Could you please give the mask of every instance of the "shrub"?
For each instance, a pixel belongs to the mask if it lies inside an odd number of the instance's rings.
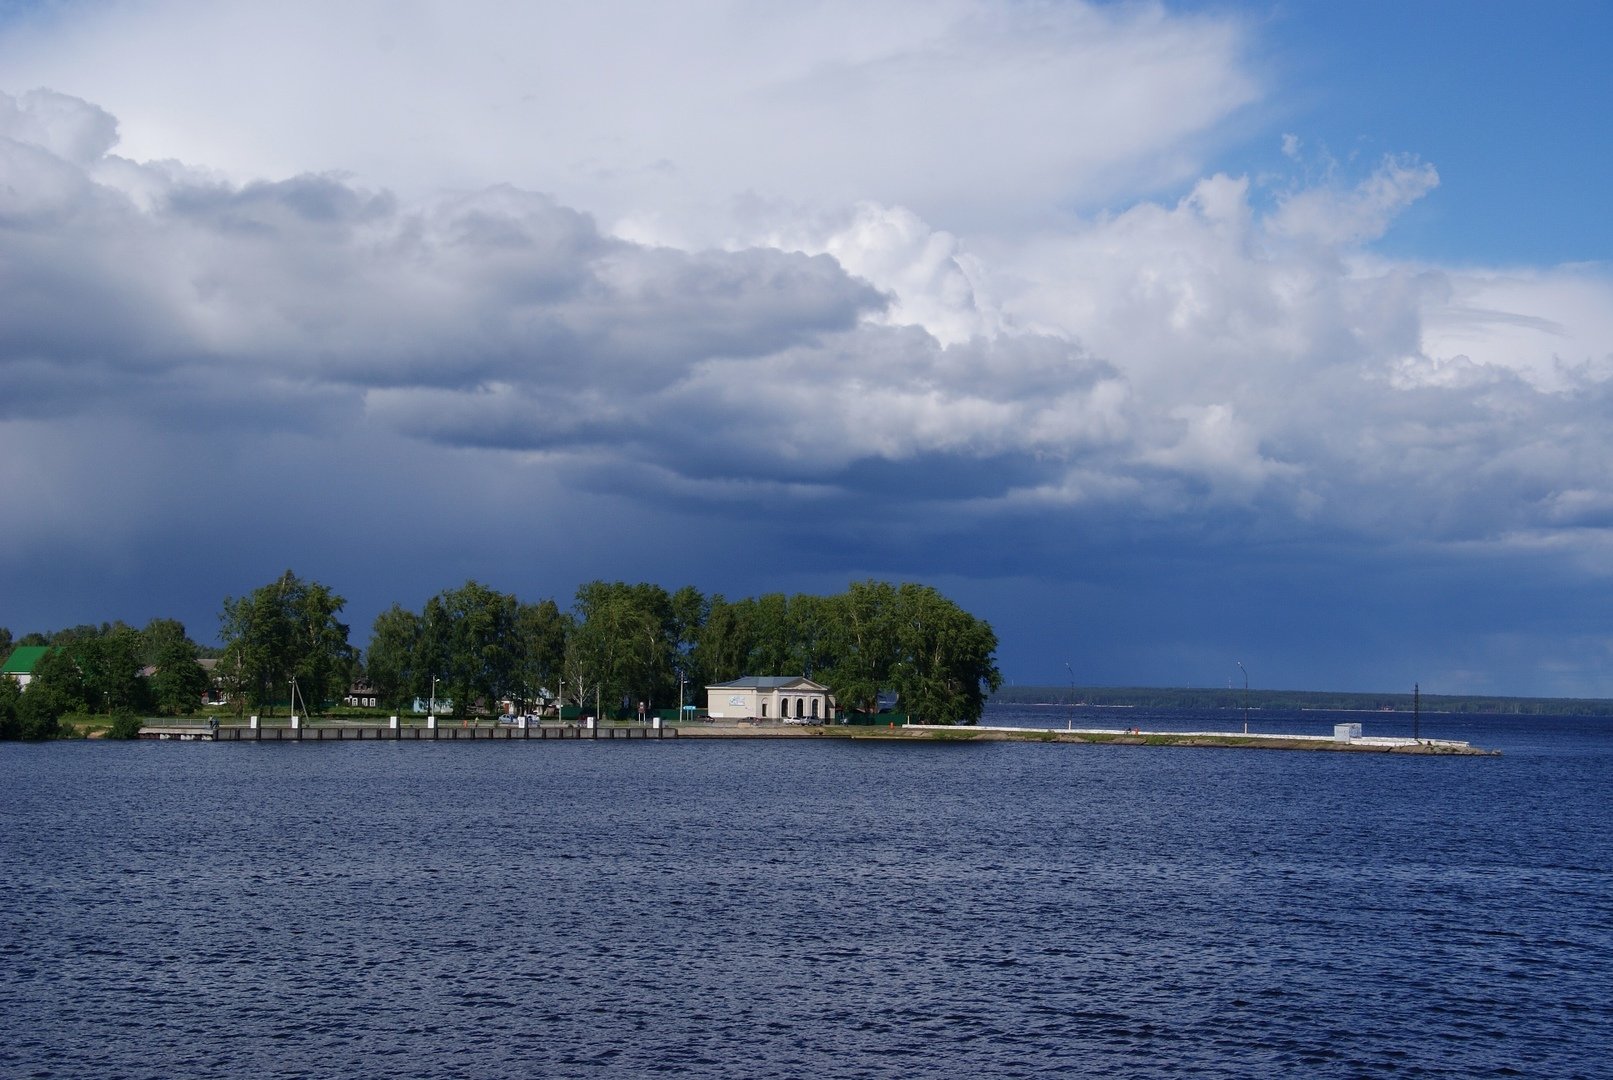
[[[53,738],[60,739],[73,739],[86,737],[87,732],[93,724],[91,716],[81,711],[76,711],[59,718]]]
[[[123,710],[114,715],[107,731],[107,737],[111,739],[129,740],[138,738],[142,723],[141,719],[132,712],[127,710]]]

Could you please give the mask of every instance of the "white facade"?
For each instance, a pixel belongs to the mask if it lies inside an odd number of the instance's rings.
[[[713,720],[780,720],[805,723],[824,723],[833,721],[834,700],[827,687],[802,677],[747,677],[733,682],[708,686],[708,715]]]

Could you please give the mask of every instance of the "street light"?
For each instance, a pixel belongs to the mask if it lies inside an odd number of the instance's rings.
[[[1245,685],[1244,688],[1244,718],[1243,733],[1248,734],[1248,724],[1249,706],[1248,702],[1249,684],[1248,672],[1241,661],[1235,661],[1236,665],[1242,670]]]
[[[432,679],[431,694],[428,709],[428,717],[434,717],[435,713],[436,699],[436,688],[438,680],[437,676],[433,674]]]

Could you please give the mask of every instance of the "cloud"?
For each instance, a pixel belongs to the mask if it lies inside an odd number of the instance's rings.
[[[1613,376],[1613,311],[1608,307],[1609,275],[1606,267],[1573,265],[1546,269],[1462,269],[1449,273],[1449,290],[1443,302],[1427,311],[1424,333],[1424,362],[1408,364],[1399,374],[1407,385],[1437,384],[1459,376],[1458,371],[1493,378],[1515,375],[1540,392],[1569,394],[1591,390]]]
[[[1408,157],[1387,158],[1367,179],[1343,191],[1327,187],[1305,189],[1282,196],[1278,209],[1267,221],[1268,232],[1276,237],[1318,243],[1333,247],[1379,239],[1397,214],[1437,186],[1439,178],[1433,166]]]
[[[1377,247],[1412,205],[1441,198],[1435,166],[1411,155],[1307,164],[1316,136],[1285,115],[1278,175],[1205,165],[1271,97],[1248,57],[1259,30],[1243,19],[1143,5],[833,2],[783,10],[731,3],[581,5],[301,4],[143,0],[0,32],[0,70],[34,90],[0,98],[0,474],[25,512],[0,540],[8,582],[29,579],[64,550],[101,567],[106,590],[156,576],[182,591],[191,565],[229,576],[213,598],[283,570],[375,576],[375,608],[475,576],[560,574],[560,593],[591,574],[831,589],[867,572],[948,581],[991,605],[995,594],[1131,608],[1128,642],[1157,632],[1170,656],[1196,656],[1218,625],[1163,632],[1183,594],[1220,606],[1205,577],[1275,605],[1349,602],[1342,574],[1376,598],[1353,631],[1370,637],[1373,615],[1397,619],[1414,574],[1448,578],[1456,604],[1500,565],[1533,582],[1559,564],[1594,582],[1608,576],[1610,279],[1606,266],[1455,267],[1385,256]]]
[[[16,220],[4,258],[7,277],[38,299],[0,331],[0,356],[14,387],[6,408],[18,417],[129,408],[150,397],[172,413],[176,398],[201,415],[227,412],[231,424],[340,423],[344,409],[416,437],[456,446],[575,452],[592,444],[687,475],[853,484],[870,460],[909,461],[1052,455],[1111,441],[1126,430],[1125,392],[1104,367],[1055,337],[981,335],[949,345],[888,315],[891,295],[852,275],[837,259],[768,247],[695,251],[648,246],[603,235],[588,216],[508,186],[411,205],[328,175],[231,185],[181,170],[68,162],[47,150],[67,108],[39,109],[39,98],[21,102],[29,141],[11,143],[66,174],[10,173],[18,197],[67,199],[47,223]],[[961,275],[954,240],[936,237],[908,211],[881,214],[900,251],[879,268],[929,311],[969,306],[947,275]],[[913,253],[946,270],[914,276],[902,270]]]
[[[1175,15],[1156,5],[1005,5],[977,0],[844,0],[766,9],[733,0],[697,0],[672,6],[635,0],[578,5],[356,1],[333,6],[296,0],[270,8],[243,0],[148,0],[95,7],[0,38],[0,66],[17,85],[55,85],[102,103],[122,120],[124,153],[139,160],[177,159],[229,169],[235,182],[345,168],[366,184],[414,197],[441,189],[478,190],[498,181],[548,193],[605,221],[658,214],[680,244],[706,245],[720,238],[728,197],[745,191],[831,210],[863,200],[907,207],[956,229],[1003,221],[1036,222],[1049,208],[1093,204],[1135,184],[1162,185],[1190,175],[1195,163],[1184,144],[1219,128],[1257,99],[1261,88],[1242,62],[1249,31],[1234,17]]]
[[[909,208],[861,202],[841,212],[804,219],[788,219],[756,237],[768,247],[827,254],[854,276],[870,281],[889,295],[892,301],[880,320],[889,325],[920,325],[944,344],[960,344],[978,336],[995,337],[1004,330],[1001,313],[990,297],[989,269],[953,234],[931,227]]]
[[[533,455],[579,488],[643,492],[651,475],[672,501],[710,499],[721,508],[745,485],[776,485],[777,497],[987,507],[1074,507],[1120,517],[1139,504],[1157,521],[1221,512],[1253,513],[1271,533],[1414,531],[1437,540],[1562,521],[1562,490],[1590,500],[1611,485],[1582,464],[1610,450],[1596,423],[1610,359],[1566,343],[1605,341],[1608,282],[1591,267],[1530,278],[1401,265],[1370,256],[1363,245],[1433,182],[1431,170],[1391,158],[1351,186],[1289,191],[1263,214],[1246,178],[1206,177],[1172,205],[1148,201],[982,255],[905,207],[863,202],[795,221],[764,216],[729,248],[685,249],[610,236],[588,214],[509,185],[412,201],[329,174],[234,184],[183,163],[143,164],[109,154],[113,120],[96,107],[55,93],[1,98],[7,207],[0,264],[17,302],[0,311],[0,361],[10,419],[148,414],[323,437],[356,423],[448,447]]]
[[[542,196],[501,188],[404,209],[394,198],[323,175],[235,185],[191,180],[124,162],[113,183],[137,173],[138,200],[48,149],[55,127],[35,99],[21,101],[18,137],[0,141],[6,164],[5,266],[13,300],[0,323],[0,350],[14,374],[33,366],[64,379],[84,365],[155,379],[188,365],[230,370],[241,381],[302,380],[339,387],[426,387],[475,392],[501,380],[537,391],[586,392],[618,384],[665,385],[699,360],[767,354],[855,324],[860,314],[882,308],[885,298],[826,258],[769,250],[687,252],[634,245],[602,235],[590,218]],[[26,411],[30,398],[27,392],[12,395],[9,407]]]
[[[0,136],[23,146],[35,146],[52,156],[82,168],[96,165],[118,141],[116,120],[103,109],[76,98],[41,88],[26,92],[18,99],[6,98],[0,102]]]

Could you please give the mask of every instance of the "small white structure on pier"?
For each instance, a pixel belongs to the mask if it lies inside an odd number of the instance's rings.
[[[828,688],[804,677],[746,677],[732,682],[708,686],[708,716],[714,720],[780,719],[793,722],[822,723],[833,721],[835,701]]]

